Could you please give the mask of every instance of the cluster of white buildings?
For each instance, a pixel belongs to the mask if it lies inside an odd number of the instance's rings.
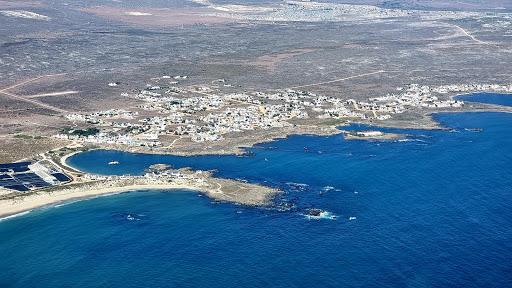
[[[284,121],[295,117],[300,118],[307,118],[308,116],[305,111],[297,109],[286,104],[280,105],[267,105],[227,108],[219,113],[211,113],[200,119],[215,133],[222,134],[233,132],[239,132],[245,130],[265,129],[282,127],[288,124]]]
[[[120,182],[127,181],[127,184],[133,184],[134,181],[140,184],[171,184],[188,186],[193,183],[195,187],[207,185],[207,181],[209,173],[201,170],[191,171],[169,170],[158,172],[149,172],[139,176],[128,175],[112,176],[85,173],[82,178],[87,181],[110,181],[114,182],[116,181]],[[112,185],[116,185],[113,182]]]
[[[439,93],[429,86],[414,84],[412,84],[405,88],[399,88],[400,93],[395,93],[384,96],[368,99],[374,103],[385,103],[386,107],[394,109],[389,112],[402,113],[411,107],[436,108],[459,108],[464,105],[464,101],[450,100],[440,100],[433,92]]]
[[[178,170],[174,170],[170,169],[172,170],[167,170],[159,172],[149,172],[142,176],[150,181],[150,183],[155,183],[152,181],[160,181],[165,180],[165,181],[180,185],[180,184],[185,185],[192,183],[199,186],[206,184],[207,177],[209,176],[209,173],[201,170],[197,170],[184,172]]]
[[[84,122],[94,124],[102,124],[106,121],[102,118],[116,118],[133,119],[138,116],[138,112],[134,112],[121,109],[111,109],[109,110],[101,111],[92,113],[84,114],[77,113],[69,114],[65,115],[65,118],[72,121]]]
[[[465,104],[461,101],[449,99],[441,94],[466,92],[485,91],[512,92],[512,85],[473,84],[457,85],[448,85],[435,87],[413,84],[400,88],[394,93],[361,101],[318,95],[305,91],[284,90],[270,93],[256,92],[219,95],[207,87],[199,93],[183,88],[148,85],[144,89],[133,95],[126,93],[121,95],[138,98],[144,102],[136,108],[151,113],[144,113],[152,116],[142,117],[136,112],[116,109],[86,114],[70,114],[65,117],[72,121],[80,121],[99,126],[101,132],[94,135],[84,136],[61,134],[58,137],[93,143],[119,144],[154,147],[160,146],[159,137],[165,135],[187,138],[194,142],[217,141],[224,139],[225,134],[245,131],[287,127],[291,125],[290,119],[346,119],[350,120],[367,119],[384,120],[392,118],[394,114],[400,114],[412,109],[459,108]]]
[[[217,10],[217,15],[224,17],[247,20],[276,22],[283,21],[306,21],[311,22],[369,20],[404,17],[419,17],[430,20],[448,19],[461,19],[469,17],[485,16],[485,13],[457,11],[436,11],[384,8],[370,5],[352,4],[330,3],[310,1],[286,1],[282,4],[278,6],[272,6],[268,5],[260,6],[222,5],[212,4],[209,0],[207,5]],[[203,5],[205,1],[201,1]]]
[[[145,134],[145,133],[133,136],[133,135],[126,134],[113,132],[101,132],[94,135],[83,136],[61,133],[53,136],[56,138],[62,139],[78,141],[93,144],[123,145],[133,146],[150,147],[157,147],[162,144],[157,140],[159,135],[151,134]]]
[[[436,87],[431,89],[431,91],[442,94],[458,92],[484,92],[491,91],[500,93],[512,93],[512,84],[508,85],[488,84],[462,84],[458,85],[445,85]]]

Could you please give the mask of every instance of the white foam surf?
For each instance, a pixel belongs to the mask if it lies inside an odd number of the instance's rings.
[[[33,211],[31,210],[27,211],[26,211],[15,214],[1,218],[0,217],[0,222],[11,219],[19,217],[25,215],[26,215]]]
[[[328,211],[323,211],[318,214],[320,215],[307,215],[309,214],[304,215],[306,219],[311,220],[320,220],[324,219],[331,220],[336,220],[338,216]]]

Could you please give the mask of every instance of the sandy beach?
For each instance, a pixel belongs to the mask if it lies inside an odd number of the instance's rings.
[[[47,206],[56,205],[60,203],[81,199],[93,198],[97,196],[122,193],[138,190],[166,190],[185,189],[198,190],[192,187],[170,184],[158,184],[156,185],[135,185],[123,187],[110,187],[94,189],[86,189],[82,190],[74,189],[66,189],[49,193],[47,192],[41,192],[14,198],[0,200],[0,218],[3,218],[29,211],[35,209]]]
[[[120,180],[112,180],[78,183],[57,187],[49,191],[40,191],[28,194],[20,194],[13,197],[7,197],[0,200],[0,218],[5,218],[10,216],[46,206],[50,206],[74,200],[91,198],[104,195],[123,193],[133,191],[156,190],[164,190],[172,192],[174,190],[182,189],[200,192],[205,194],[213,199],[221,201],[233,202],[238,204],[255,206],[268,204],[272,198],[279,191],[272,188],[226,179],[222,179],[211,177],[207,177],[205,182],[201,183],[166,182],[149,184],[147,179],[141,178],[132,178]]]

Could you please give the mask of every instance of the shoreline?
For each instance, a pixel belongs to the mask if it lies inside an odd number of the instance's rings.
[[[206,180],[211,180],[220,187],[215,189],[211,187],[203,187],[191,184],[187,185],[172,183],[123,185],[112,187],[77,188],[73,191],[69,191],[69,186],[90,184],[86,182],[73,183],[58,187],[54,187],[55,191],[38,191],[25,195],[21,194],[10,198],[0,199],[0,221],[19,215],[24,215],[34,210],[49,206],[54,207],[59,204],[90,199],[100,196],[106,196],[144,190],[188,190],[203,193],[212,199],[245,205],[258,206],[267,205],[270,199],[280,192],[276,189],[256,184],[251,184],[229,179],[215,178],[209,174]],[[293,135],[304,135],[327,136],[341,134],[348,140],[356,140],[347,138],[346,131],[338,128],[346,125],[341,125],[325,129],[319,129],[316,133],[309,129],[305,129],[300,133],[284,133],[280,136],[272,135],[251,141],[252,145],[246,145],[235,147],[221,151],[210,151],[206,153],[197,152],[162,151],[146,149],[132,149],[118,145],[95,145],[91,147],[84,146],[82,150],[77,150],[60,157],[58,165],[77,173],[89,174],[67,164],[67,160],[74,155],[93,150],[101,149],[143,154],[155,154],[185,156],[224,155],[244,155],[248,149],[257,144],[270,142],[286,138]],[[239,187],[247,185],[246,189],[260,189],[265,192],[263,198],[257,199],[237,199],[235,191],[227,194],[222,191],[219,182],[229,183]],[[425,114],[432,115],[439,113],[457,113],[490,112],[511,113],[512,108],[496,105],[485,105],[481,107],[456,111],[436,111]],[[442,124],[435,121],[437,127],[425,127],[421,129],[443,129]],[[388,127],[382,123],[360,123],[385,128]],[[390,125],[398,129],[412,129],[402,127],[398,125]],[[392,134],[393,138],[400,134]]]
[[[94,190],[87,190],[85,189],[81,192],[59,193],[61,194],[47,193],[36,193],[28,195],[21,195],[15,198],[0,200],[0,221],[4,220],[17,215],[21,216],[31,212],[31,211],[47,207],[55,207],[58,205],[75,201],[87,200],[101,196],[107,196],[114,195],[136,191],[145,190],[155,191],[162,190],[188,190],[200,192],[194,187],[179,185],[163,185],[154,184],[150,185],[136,185],[121,187],[106,187],[102,189]]]
[[[94,144],[84,143],[84,150],[74,152],[65,156],[63,166],[81,173],[85,173],[69,165],[65,162],[68,158],[78,153],[96,150],[113,150],[136,154],[165,155],[184,157],[205,156],[227,156],[231,155],[240,156],[246,155],[250,149],[257,145],[282,140],[292,136],[327,136],[342,135],[347,140],[395,140],[407,136],[406,134],[396,133],[384,133],[388,136],[374,138],[370,137],[365,138],[347,137],[347,132],[342,128],[354,124],[358,124],[365,125],[376,128],[388,128],[402,130],[445,130],[449,129],[432,117],[437,114],[450,113],[512,113],[512,107],[503,106],[497,105],[483,104],[482,107],[474,107],[470,109],[465,108],[460,110],[446,110],[430,111],[422,115],[425,117],[429,117],[433,125],[428,126],[419,124],[415,125],[404,125],[407,123],[401,123],[393,121],[370,122],[362,121],[355,121],[333,126],[325,126],[316,131],[309,127],[300,132],[294,131],[289,133],[285,132],[279,134],[262,137],[257,137],[240,145],[220,149],[216,148],[205,151],[192,150],[187,151],[179,148],[172,150],[161,148],[133,147],[132,146],[111,144]]]
[[[252,135],[253,138],[244,141],[231,143],[227,142],[215,147],[208,146],[207,148],[196,149],[198,147],[190,148],[197,143],[191,145],[174,147],[171,150],[166,147],[153,148],[112,144],[96,144],[82,143],[87,151],[96,149],[117,150],[131,153],[168,155],[188,157],[193,156],[236,155],[240,156],[246,154],[254,146],[260,144],[269,143],[297,135],[303,136],[305,135],[320,136],[347,135],[342,128],[354,124],[359,124],[366,125],[377,128],[388,128],[404,130],[444,130],[448,128],[434,118],[436,114],[449,113],[512,113],[512,107],[492,104],[467,101],[472,104],[465,107],[457,109],[437,109],[433,111],[422,111],[420,117],[417,122],[410,120],[399,120],[395,119],[382,121],[357,121],[341,122],[335,125],[324,125],[320,124],[298,125],[292,128],[287,128],[270,131],[265,131],[269,134],[262,134]],[[355,139],[346,139],[349,140],[357,140]],[[453,98],[461,94],[457,94]]]
[[[0,199],[0,220],[12,216],[48,206],[53,207],[60,204],[78,200],[84,200],[101,196],[115,195],[128,192],[149,190],[153,191],[158,190],[172,192],[178,190],[188,190],[203,194],[216,201],[223,201],[241,205],[254,206],[265,206],[270,204],[275,195],[281,192],[277,189],[257,184],[253,184],[235,180],[213,177],[211,172],[197,171],[192,171],[188,169],[180,169],[176,171],[183,176],[175,178],[171,176],[106,176],[98,180],[84,180],[82,176],[73,178],[73,182],[60,186],[56,186],[27,193],[13,194],[9,197]],[[84,151],[75,151],[62,157],[64,162],[70,156]],[[96,177],[92,174],[83,173],[91,177]],[[74,171],[81,171],[72,167]]]
[[[62,169],[63,168],[68,169],[73,172],[78,173],[83,173],[83,172],[76,168],[71,166],[67,163],[68,158],[80,153],[90,151],[95,149],[90,148],[92,149],[80,150],[74,151],[65,155],[61,157],[60,157],[58,165],[59,164],[60,164]]]

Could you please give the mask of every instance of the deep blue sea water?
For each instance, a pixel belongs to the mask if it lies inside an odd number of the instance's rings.
[[[483,103],[500,105],[507,106],[512,106],[512,94],[507,94],[487,93],[472,93],[474,94],[470,94],[458,96],[457,95],[456,99],[465,101],[469,101]]]
[[[197,169],[217,169],[216,176],[243,179],[280,188],[286,192],[275,200],[276,207],[267,209],[246,207],[225,203],[216,203],[191,191],[140,191],[93,199],[41,210],[0,222],[0,287],[474,287],[512,287],[512,114],[497,113],[436,114],[437,120],[450,129],[433,131],[382,129],[407,133],[409,140],[380,142],[347,141],[341,136],[295,136],[254,147],[247,156],[216,156],[182,157],[136,154],[98,150],[76,155],[68,162],[85,171],[106,174],[140,174],[152,163],[168,163],[176,167],[188,166]],[[338,216],[336,220],[309,220],[302,214],[309,207],[325,209]],[[295,205],[289,212],[276,209],[284,203]],[[120,161],[120,165],[107,165],[112,160]],[[355,125],[351,129],[366,128]]]

